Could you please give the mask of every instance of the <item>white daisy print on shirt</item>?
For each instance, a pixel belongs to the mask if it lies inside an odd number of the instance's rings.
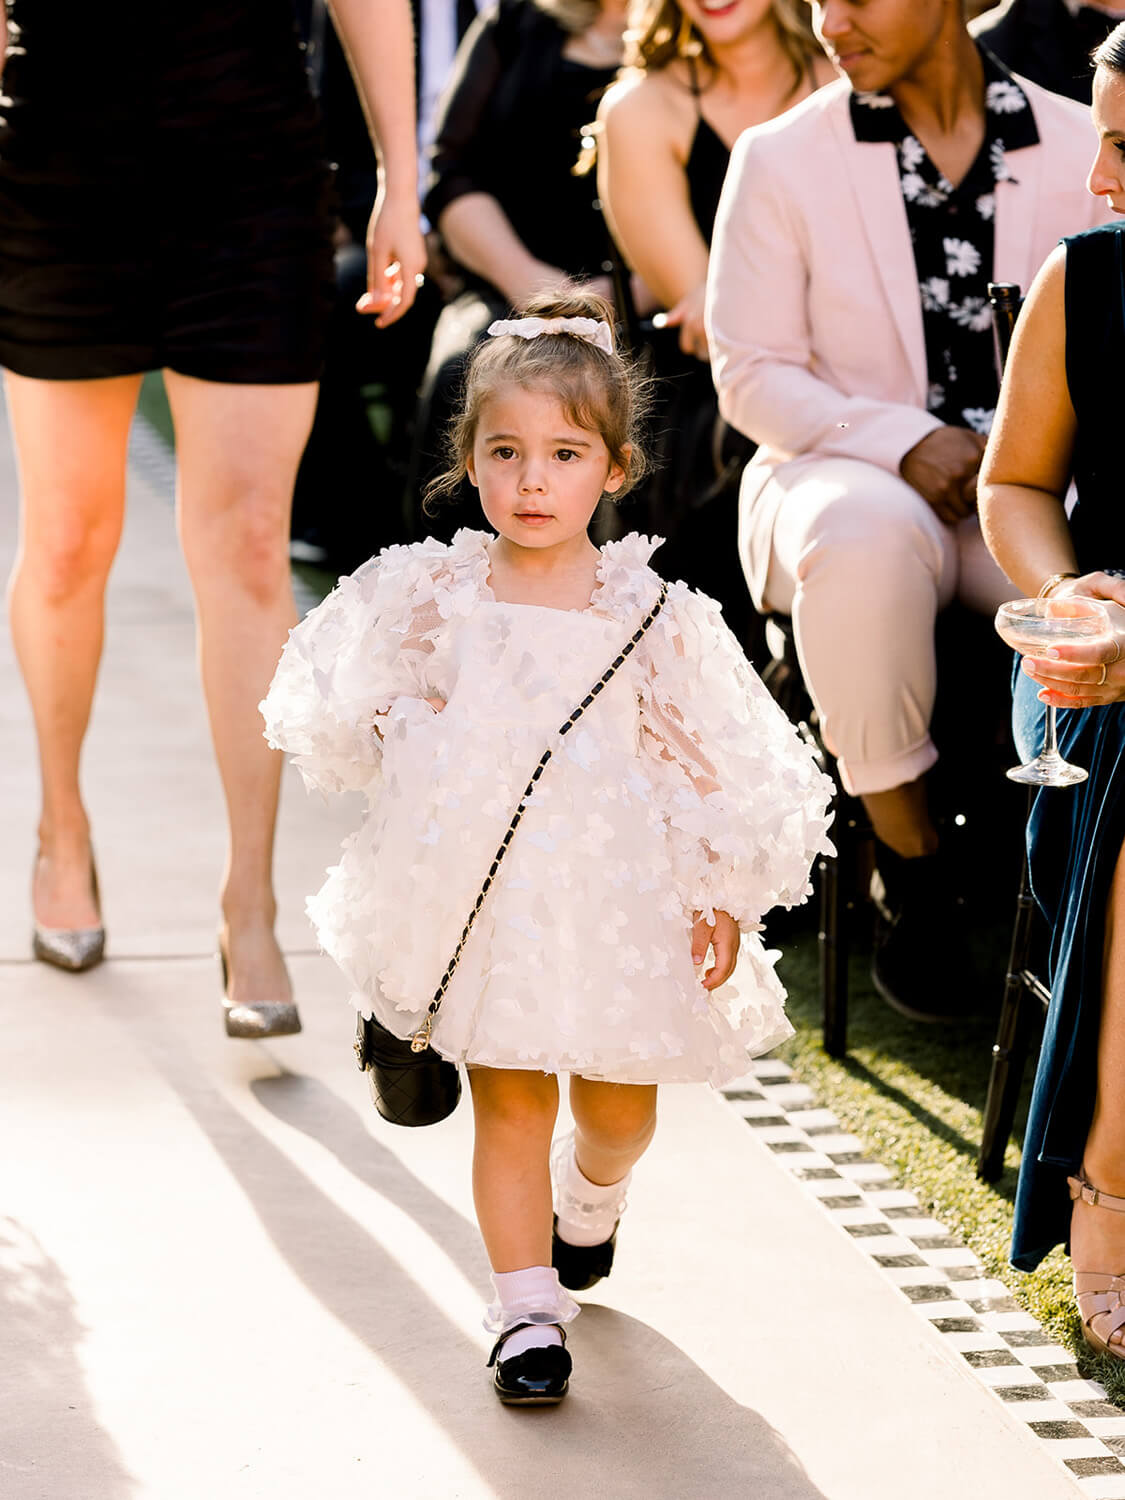
[[[987,221],[992,221],[995,215],[996,201],[994,192],[977,197],[975,206],[980,217]]]
[[[938,411],[944,404],[946,397],[945,387],[939,383],[931,383],[928,388],[927,399],[927,410],[934,412]]]
[[[945,237],[943,243],[949,277],[974,275],[979,269],[981,264],[981,255],[978,249],[969,241],[962,239]]]
[[[907,135],[903,140],[899,149],[902,165],[908,172],[913,171],[920,165],[925,158],[925,151],[919,140],[912,135]]]
[[[995,414],[995,408],[988,409],[982,408],[967,408],[962,410],[961,416],[966,426],[980,435],[987,437],[990,433]]]
[[[991,308],[983,297],[971,296],[964,299],[959,303],[951,303],[948,310],[950,318],[957,324],[974,332],[984,332],[990,328],[992,321]]]
[[[937,277],[929,277],[920,284],[920,290],[923,310],[929,312],[938,311],[947,307],[949,302],[950,285],[948,279]]]
[[[1028,107],[1026,97],[1018,86],[1009,81],[995,81],[987,85],[986,94],[986,108],[1000,114],[1018,113]]]
[[[1006,181],[1016,182],[1017,180],[1009,168],[1005,156],[1005,145],[1002,139],[998,138],[992,142],[989,151],[989,157],[995,180],[999,182]]]

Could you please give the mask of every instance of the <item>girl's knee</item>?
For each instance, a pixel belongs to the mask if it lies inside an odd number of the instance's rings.
[[[646,1146],[653,1134],[656,1126],[657,1091],[655,1086],[603,1083],[575,1077],[571,1086],[571,1106],[579,1133],[605,1149],[623,1150]]]
[[[553,1128],[558,1108],[558,1086],[554,1076],[515,1070],[469,1067],[469,1079],[475,1114],[478,1120],[484,1119],[492,1127],[532,1130],[541,1129],[549,1135]]]

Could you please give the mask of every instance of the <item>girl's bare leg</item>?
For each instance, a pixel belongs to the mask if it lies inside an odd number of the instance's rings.
[[[655,1085],[613,1084],[573,1076],[570,1085],[570,1103],[575,1122],[575,1154],[579,1169],[589,1182],[607,1186],[622,1180],[651,1143],[656,1127],[657,1089]]]
[[[502,1273],[551,1264],[552,1194],[548,1164],[550,1144],[558,1109],[558,1086],[556,1077],[533,1071],[472,1067],[468,1070],[475,1120],[473,1187],[478,1222],[493,1271]]]
[[[1125,1075],[1125,851],[1118,857],[1107,910],[1101,1020],[1098,1045],[1097,1090],[1093,1120],[1086,1144],[1083,1161],[1088,1179],[1098,1188],[1114,1196],[1125,1197],[1125,1090],[1120,1082]],[[1071,1225],[1071,1258],[1076,1270],[1125,1275],[1125,1214],[1076,1202]],[[1111,1341],[1119,1347],[1123,1341],[1120,1332]]]
[[[6,377],[7,398],[18,459],[22,500],[20,544],[8,594],[12,636],[36,723],[43,806],[39,827],[40,854],[34,873],[33,902],[36,921],[48,928],[89,928],[100,922],[91,880],[90,829],[79,786],[80,755],[92,705],[104,634],[104,592],[123,524],[128,433],[140,385],[140,376],[82,381],[37,381],[9,373]]]
[[[221,893],[224,941],[230,964],[230,998],[237,1004],[283,1003],[292,996],[287,973],[273,930],[276,911],[271,862],[282,757],[267,747],[257,706],[266,691],[295,615],[288,562],[289,519],[295,474],[311,427],[316,398],[316,385],[262,386],[215,384],[166,371],[166,383],[175,426],[179,464],[178,525],[197,603],[201,673],[229,822],[229,846]]]

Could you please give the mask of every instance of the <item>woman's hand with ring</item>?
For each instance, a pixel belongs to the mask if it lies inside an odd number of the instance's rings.
[[[1051,593],[1051,599],[1085,598],[1098,600],[1109,614],[1112,633],[1108,639],[1060,644],[1038,655],[1023,658],[1022,670],[1041,686],[1040,701],[1057,708],[1083,708],[1125,701],[1125,586],[1125,580],[1102,573],[1092,573],[1064,583]]]

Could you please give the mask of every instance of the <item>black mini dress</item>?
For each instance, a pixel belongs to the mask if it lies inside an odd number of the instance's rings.
[[[23,376],[60,380],[117,376],[165,367],[200,379],[234,383],[298,383],[318,378],[333,290],[334,191],[289,0],[118,0],[107,6],[81,0],[9,0],[9,49],[0,92],[0,364]]]

